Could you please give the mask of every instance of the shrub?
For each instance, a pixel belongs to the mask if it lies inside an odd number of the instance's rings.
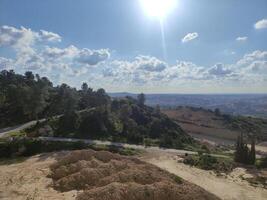
[[[267,156],[265,157],[260,159],[259,162],[258,167],[261,168],[267,168]]]
[[[205,155],[201,155],[199,158],[199,162],[198,163],[199,167],[203,169],[208,170],[214,169],[214,164],[216,164],[218,162],[216,158],[210,155],[206,154],[203,154]]]
[[[183,163],[191,166],[195,166],[197,163],[195,159],[191,156],[188,155],[184,158]]]

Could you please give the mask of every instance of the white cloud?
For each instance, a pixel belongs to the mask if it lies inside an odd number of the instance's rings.
[[[188,33],[182,40],[183,43],[185,43],[195,39],[199,37],[197,36],[199,36],[197,32],[192,32],[194,33]]]
[[[51,32],[43,30],[40,30],[40,32],[39,37],[41,41],[44,40],[44,41],[55,42],[61,42],[61,36],[58,35],[58,34]]]
[[[247,41],[248,37],[244,36],[242,37],[238,37],[237,36],[236,41],[244,42]]]
[[[167,63],[164,62],[154,57],[146,56],[138,56],[134,59],[136,59],[135,63],[138,67],[139,69],[147,71],[152,71],[150,72],[157,71],[162,71],[167,67]]]
[[[252,74],[256,75],[267,76],[267,51],[260,51],[258,50],[251,53],[244,55],[243,58],[238,61],[234,67],[242,73],[245,74]]]
[[[263,19],[258,21],[254,24],[254,28],[257,29],[263,29],[267,28],[267,19]]]
[[[69,58],[73,58],[78,55],[79,51],[80,50],[76,47],[72,45],[66,48],[60,49],[62,48],[53,47],[49,47],[47,45],[42,53],[44,57],[45,56],[48,59],[58,59]]]
[[[37,33],[34,32],[29,29],[22,27],[19,29],[13,27],[7,26],[3,26],[1,27],[0,28],[0,46],[8,46],[13,47],[16,51],[31,52],[32,52],[31,44],[32,45],[33,45],[37,36]]]
[[[29,29],[23,27],[17,28],[5,25],[0,27],[0,46],[6,46],[14,48],[17,52],[21,52],[26,53],[24,52],[30,53],[34,53],[33,46],[36,42],[36,41],[43,42],[61,41],[61,37],[57,34],[55,33],[42,30],[40,32],[36,32]]]
[[[55,47],[52,43],[47,44],[46,42],[60,41],[61,37],[48,31],[36,32],[30,30],[23,27],[18,29],[13,27],[3,26],[0,29],[0,46],[8,46],[15,50],[15,57],[11,59],[0,57],[0,69],[14,69],[20,72],[24,70],[32,70],[37,73],[48,75],[51,77],[60,77],[56,81],[68,81],[69,84],[77,82],[77,77],[80,77],[79,81],[86,79],[90,79],[90,84],[101,87],[125,88],[148,87],[168,87],[173,88],[178,86],[207,85],[226,84],[235,86],[238,83],[247,84],[250,86],[256,83],[258,84],[267,82],[267,51],[256,51],[246,54],[238,61],[230,65],[220,63],[213,66],[201,66],[191,62],[185,61],[179,61],[171,65],[155,57],[141,55],[129,60],[114,60],[110,59],[110,50],[106,49],[92,50],[87,48],[81,49],[72,45],[62,48]],[[193,33],[187,35],[185,41],[190,41],[198,36]],[[238,41],[242,41],[244,37],[239,37]],[[98,66],[88,68],[88,66]],[[105,81],[99,81],[105,79]]]
[[[7,70],[12,69],[13,64],[13,60],[11,59],[6,58],[4,57],[0,57],[0,70],[5,70],[3,69]]]
[[[207,72],[211,75],[213,75],[217,77],[223,77],[229,75],[233,73],[230,69],[226,68],[222,63],[217,63],[217,64],[210,68],[209,68]]]
[[[101,62],[106,60],[110,57],[110,53],[108,49],[92,50],[85,48],[80,50],[78,55],[76,59],[77,62],[90,65],[95,65]]]

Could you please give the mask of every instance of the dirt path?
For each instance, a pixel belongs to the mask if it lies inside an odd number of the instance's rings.
[[[49,165],[54,162],[57,158],[62,156],[65,152],[60,152],[58,153],[43,154],[34,156],[22,162],[14,164],[0,164],[0,199],[7,200],[7,199],[28,200],[34,199],[37,200],[45,200],[50,199],[54,200],[73,199],[77,195],[77,191],[73,191],[64,193],[59,193],[49,186],[52,180],[46,177],[49,173]],[[239,168],[225,178],[216,176],[214,173],[188,166],[178,162],[179,157],[177,155],[177,151],[166,151],[159,149],[152,148],[147,149],[147,153],[144,154],[139,158],[177,175],[188,181],[197,185],[225,200],[262,200],[267,199],[267,190],[262,188],[250,186],[247,182],[238,177],[240,174],[245,173],[243,169]]]
[[[237,169],[226,178],[217,176],[212,172],[203,170],[185,165],[182,163],[177,162],[178,158],[175,154],[163,152],[156,152],[150,151],[141,158],[141,159],[177,175],[188,181],[197,185],[214,194],[222,199],[227,200],[263,200],[267,199],[267,190],[258,187],[254,187],[250,186],[247,182],[238,177],[241,169]]]
[[[75,198],[77,192],[73,191],[64,193],[59,193],[49,186],[52,182],[51,178],[47,178],[49,171],[49,165],[55,161],[55,156],[61,156],[56,153],[52,154],[50,153],[48,157],[46,154],[30,157],[30,158],[20,163],[5,165],[0,165],[0,200],[9,200],[13,199],[20,200],[70,200]]]

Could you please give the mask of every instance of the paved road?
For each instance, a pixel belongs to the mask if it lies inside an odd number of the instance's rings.
[[[42,122],[46,120],[46,118],[38,120],[34,120],[23,124],[10,127],[8,127],[0,129],[0,138],[4,136],[4,135],[9,133],[14,132],[20,131],[31,126],[35,125],[38,122],[36,121]],[[76,112],[79,113],[86,111],[91,111],[95,109],[95,107],[93,107],[93,108],[81,110],[79,111]],[[58,118],[62,116],[63,115],[55,115],[57,116],[53,116],[53,118]]]
[[[8,127],[0,129],[0,137],[2,137],[6,134],[13,132],[21,131],[22,130],[31,126],[32,126],[37,123],[37,120],[33,120],[33,121],[28,122],[24,124],[19,125],[11,127]],[[43,119],[39,120],[39,122],[41,122],[45,120],[46,119]]]
[[[84,139],[66,138],[54,137],[39,137],[39,139],[47,141],[52,141],[79,142],[83,142],[87,144],[95,144],[100,145],[115,146],[120,147],[137,149],[149,151],[158,152],[173,153],[178,155],[191,154],[189,155],[197,154],[197,152],[180,149],[170,149],[157,147],[155,146],[151,147],[147,147],[143,145],[139,145],[115,142],[105,141],[96,140]],[[215,154],[210,154],[217,157],[221,157],[228,158],[228,156]]]

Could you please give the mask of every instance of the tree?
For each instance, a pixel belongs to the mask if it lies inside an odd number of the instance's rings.
[[[88,84],[84,82],[81,87],[82,91],[82,92],[86,93],[88,89]]]
[[[254,134],[251,138],[251,145],[250,156],[249,154],[250,158],[250,164],[254,164],[256,159],[256,155],[255,144],[255,138]]]
[[[160,114],[161,111],[160,106],[161,105],[157,104],[155,110],[157,114]]]
[[[251,141],[251,149],[248,148],[247,144],[244,140],[243,137],[243,133],[241,133],[239,137],[238,135],[236,146],[236,148],[234,160],[237,162],[245,164],[254,164],[255,162],[255,141],[253,136],[253,139]]]
[[[216,116],[220,116],[221,114],[220,109],[218,108],[215,109],[215,114]]]
[[[146,98],[145,100],[145,95],[142,93],[137,96],[138,105],[140,106],[144,106],[145,102]]]

